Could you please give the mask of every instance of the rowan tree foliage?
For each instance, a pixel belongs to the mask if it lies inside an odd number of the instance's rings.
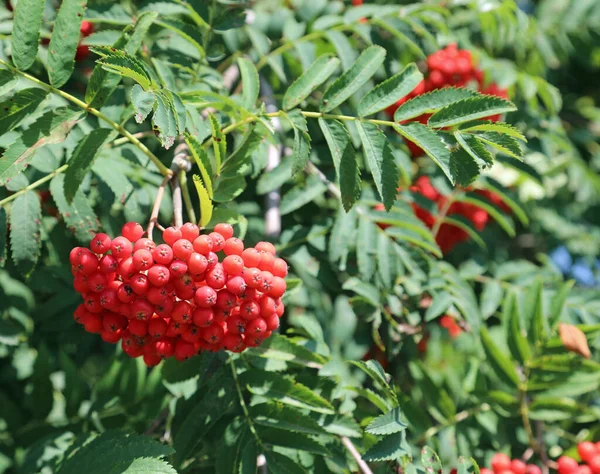
[[[7,0],[0,12],[0,472],[58,474],[177,473],[408,473],[440,472],[514,474],[600,474],[600,324],[600,198],[599,157],[600,3],[586,0],[335,1],[319,0]]]

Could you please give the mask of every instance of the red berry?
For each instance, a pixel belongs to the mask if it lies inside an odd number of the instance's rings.
[[[185,223],[181,228],[182,238],[183,238],[191,242],[195,242],[193,241],[198,237],[200,232],[198,226],[192,223]]]
[[[95,253],[100,254],[104,254],[110,249],[111,245],[111,241],[110,237],[106,234],[102,233],[97,233],[92,239],[90,243],[90,249]]]
[[[240,316],[245,319],[252,320],[259,317],[260,313],[260,307],[256,302],[252,301],[245,301],[240,307]]]
[[[69,260],[72,265],[77,265],[80,261],[82,256],[87,253],[91,253],[90,250],[83,247],[74,247],[70,252],[69,256]]]
[[[198,276],[204,273],[208,267],[208,262],[205,256],[199,253],[193,252],[189,257],[187,261],[188,271],[194,276]]]
[[[118,260],[114,256],[110,255],[105,255],[100,259],[98,267],[102,273],[112,273],[117,271],[118,267]]]
[[[268,253],[274,256],[275,256],[276,252],[275,246],[272,243],[263,241],[256,244],[255,249],[260,252],[263,252]]]
[[[131,280],[129,284],[135,294],[140,295],[145,295],[149,289],[150,283],[148,278],[145,274],[139,273],[134,275]]]
[[[196,308],[192,313],[192,320],[193,324],[199,327],[207,327],[211,325],[214,319],[214,314],[212,309],[208,308],[200,307],[202,308]]]
[[[235,352],[240,350],[244,345],[244,340],[241,336],[236,334],[229,333],[224,336],[222,341],[223,347],[228,350]]]
[[[185,239],[178,239],[172,246],[173,251],[175,258],[185,261],[187,260],[194,250],[191,242]]]
[[[130,241],[126,238],[122,236],[114,238],[111,244],[111,251],[114,256],[118,258],[126,258],[132,256],[133,247]]]
[[[171,275],[175,278],[179,278],[183,276],[187,273],[188,269],[188,267],[186,263],[180,260],[173,260],[169,266],[169,268]]]
[[[182,234],[181,230],[177,228],[172,226],[165,229],[162,236],[164,241],[169,245],[172,246],[178,240],[182,238]]]
[[[169,245],[165,244],[160,244],[152,250],[152,255],[155,262],[162,265],[168,265],[173,259],[173,250]]]
[[[244,271],[243,276],[246,283],[249,287],[256,289],[260,289],[262,285],[262,278],[261,271],[256,268],[249,268]]]
[[[115,344],[121,339],[122,331],[123,330],[120,330],[113,332],[102,330],[101,329],[100,334],[100,335],[103,341],[107,343],[114,344]]]
[[[219,324],[213,324],[206,328],[203,333],[203,337],[205,341],[211,344],[216,344],[220,343],[224,336],[225,335],[224,330]]]
[[[180,335],[186,330],[187,326],[187,324],[179,321],[176,321],[172,319],[170,319],[168,325],[166,335],[169,337],[175,337]]]
[[[222,290],[217,293],[217,298],[216,307],[224,309],[231,309],[236,306],[236,296],[232,293],[226,290]]]
[[[160,316],[163,317],[168,317],[170,314],[174,306],[174,300],[169,298],[168,298],[163,302],[158,304],[155,308],[155,313]]]
[[[202,334],[201,329],[192,324],[188,324],[182,333],[180,338],[189,343],[194,343],[198,341],[202,338]]]
[[[114,332],[118,330],[123,329],[127,326],[127,320],[123,317],[119,315],[112,313],[104,313],[102,317],[102,321],[103,329],[108,332]]]
[[[206,284],[215,289],[220,289],[224,287],[226,282],[226,276],[222,266],[220,264],[216,264],[211,270],[209,270],[206,276]]]
[[[129,321],[127,328],[128,331],[135,336],[140,337],[144,337],[148,332],[148,325],[146,321],[134,319]]]
[[[215,252],[210,251],[206,256],[208,264],[208,268],[209,270],[213,268],[219,261],[218,257]]]
[[[176,321],[180,322],[184,322],[186,323],[191,321],[192,317],[192,306],[186,301],[177,301],[175,304],[173,309],[171,313],[171,318]]]
[[[82,274],[86,275],[90,275],[95,272],[98,268],[99,263],[97,258],[94,254],[90,253],[89,254],[85,253],[87,254],[82,255],[76,267]]]
[[[76,49],[75,60],[77,61],[81,61],[88,57],[89,55],[89,47],[86,45],[80,45],[82,44],[78,45]],[[110,341],[105,341],[108,342]]]
[[[247,286],[242,276],[235,276],[229,278],[226,284],[226,288],[232,293],[237,296],[240,297],[245,293]]]
[[[282,297],[286,290],[286,283],[284,279],[279,277],[273,277],[272,280],[271,288],[268,293],[272,297],[276,299]]]
[[[593,442],[586,441],[578,444],[577,446],[577,450],[581,459],[587,463],[594,455],[598,453],[596,446]]]
[[[151,252],[156,246],[156,245],[152,240],[145,238],[141,238],[137,242],[136,241],[133,249],[134,253],[139,250],[143,249],[147,250]]]
[[[277,314],[273,314],[271,315],[264,318],[264,319],[266,323],[268,332],[269,331],[273,331],[279,328],[280,322],[279,316]]]
[[[590,458],[591,459],[588,461],[588,465],[591,470],[592,470],[593,474],[600,474],[600,454],[597,454]]]
[[[275,260],[275,256],[270,253],[262,251],[261,253],[260,251],[261,259],[258,266],[259,269],[264,271],[268,271],[272,270]]]
[[[284,278],[287,276],[288,272],[288,266],[284,259],[278,258],[276,258],[273,264],[272,270],[271,271],[273,275],[277,277]]]
[[[74,279],[74,289],[79,293],[85,293],[89,291],[90,291],[90,289],[87,283],[87,278],[86,276],[81,274],[77,274]]]
[[[139,271],[144,271],[149,269],[154,263],[152,254],[149,250],[141,249],[136,251],[133,255],[133,263],[135,268]]]
[[[542,474],[542,471],[540,467],[536,465],[532,464],[528,464],[526,470],[526,474]]]
[[[213,242],[211,238],[207,235],[201,235],[193,241],[193,245],[194,251],[199,253],[205,255],[212,251],[213,246]]]
[[[167,337],[164,337],[157,340],[154,344],[154,349],[157,354],[162,358],[167,358],[172,356],[175,348],[175,345],[172,339]]]
[[[103,329],[103,319],[101,315],[96,313],[88,312],[82,319],[84,328],[87,332],[94,333],[100,333]]]
[[[117,290],[117,297],[121,303],[125,303],[128,304],[134,301],[135,297],[133,290],[130,285],[122,284]]]
[[[216,305],[217,295],[216,291],[212,288],[208,286],[204,286],[197,289],[194,296],[194,299],[197,305],[201,307],[207,308]]]
[[[127,257],[129,258],[122,259],[119,264],[117,271],[118,274],[122,277],[123,281],[129,281],[137,271],[134,266],[132,257]]]
[[[106,274],[97,272],[89,276],[87,280],[87,284],[91,291],[97,293],[103,291],[108,284],[108,280]]]
[[[235,237],[233,237],[226,240],[223,250],[226,255],[235,255],[240,256],[244,250],[244,245],[242,241]]]
[[[155,354],[147,352],[143,354],[143,360],[145,364],[149,367],[153,367],[159,364],[162,359],[158,354]]]
[[[227,321],[227,326],[228,332],[235,334],[244,334],[249,321],[239,316],[231,316]]]
[[[94,27],[92,23],[84,20],[81,24],[80,31],[83,36],[86,37],[93,33],[94,29]]]
[[[144,230],[141,225],[135,222],[127,222],[122,228],[121,232],[122,236],[131,242],[135,242],[141,238],[144,234]]]
[[[162,265],[153,265],[148,271],[148,278],[151,284],[157,287],[165,286],[169,281],[170,277],[170,273],[168,268]]]
[[[219,234],[226,240],[226,239],[230,239],[233,235],[234,234],[234,230],[232,226],[228,224],[222,223],[221,224],[217,224],[214,229],[214,233],[218,233]]]
[[[250,321],[249,322],[246,328],[246,333],[250,335],[259,335],[264,334],[267,330],[267,324],[263,318],[257,318]]]
[[[509,470],[511,469],[511,460],[506,454],[502,453],[495,453],[491,460],[491,464],[492,468],[496,474],[498,474],[502,471]]]
[[[587,465],[585,464],[583,464],[579,466],[577,472],[576,470],[576,474],[593,474],[593,472],[591,468]]]
[[[213,232],[209,234],[209,236],[213,242],[213,246],[212,251],[216,253],[222,250],[223,250],[225,243],[225,239],[223,235],[219,233],[215,232]]]
[[[511,468],[510,470],[515,474],[525,474],[526,472],[527,466],[523,461],[516,459],[515,459],[511,461]]]
[[[163,319],[159,317],[153,317],[148,323],[147,332],[151,337],[158,338],[164,336],[167,330],[167,326],[168,326],[167,322]]]
[[[277,309],[277,305],[274,299],[265,295],[260,302],[260,313],[263,318],[273,315],[271,314],[276,314]]]
[[[252,248],[246,248],[242,253],[242,257],[245,266],[249,268],[258,267],[261,259],[261,254],[256,249]]]
[[[230,255],[224,258],[222,265],[225,271],[228,275],[236,276],[241,275],[244,269],[244,262],[242,258],[238,255]]]
[[[145,320],[149,320],[153,313],[154,309],[151,303],[146,300],[142,298],[138,298],[131,304],[132,317],[136,319]]]
[[[102,307],[109,310],[113,311],[119,308],[120,304],[117,294],[117,290],[111,288],[107,288],[100,293],[100,297],[99,302]]]
[[[265,293],[269,293],[271,291],[273,283],[273,276],[270,272],[266,271],[263,271],[262,273],[261,271],[262,283],[259,289],[259,290]]]
[[[578,462],[573,459],[569,457],[565,456],[561,456],[557,461],[558,465],[558,474],[575,474],[579,467]]]

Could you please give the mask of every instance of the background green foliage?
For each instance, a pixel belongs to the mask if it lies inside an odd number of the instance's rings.
[[[586,0],[403,2],[378,0],[356,8],[341,1],[311,0],[106,2],[18,0],[15,13],[0,5],[0,263],[0,473],[255,473],[257,456],[264,455],[269,473],[357,472],[354,445],[375,472],[417,471],[442,465],[472,473],[499,450],[518,458],[527,452],[546,470],[561,453],[573,453],[575,441],[600,438],[599,281],[596,260],[600,252],[600,114],[597,84],[600,79],[600,4]],[[187,143],[193,172],[181,175],[187,218],[208,226],[226,220],[250,243],[270,238],[291,267],[281,334],[239,356],[207,355],[180,364],[170,360],[151,370],[79,328],[71,316],[78,303],[68,262],[69,249],[87,242],[97,229],[116,236],[125,221],[147,222],[158,187],[171,166],[175,144]],[[453,89],[420,97],[397,111],[397,121],[433,112],[429,125],[392,123],[381,111],[412,90],[420,79],[424,58],[452,41],[473,52],[489,80],[509,89],[511,102]],[[480,233],[462,221],[471,238],[443,258],[434,235],[413,213],[408,187],[418,175],[426,175],[450,199],[482,206],[496,221]],[[559,322],[577,325],[585,334],[592,351],[591,360],[566,350],[556,332]],[[547,256],[561,244],[592,273],[584,279],[565,281],[565,275],[581,275]],[[282,233],[265,235],[265,197],[279,192]],[[82,41],[94,53],[74,63],[82,19],[94,24],[95,32]],[[502,196],[510,214],[471,190],[488,188]],[[506,122],[473,129],[471,120],[506,112]],[[437,322],[446,313],[464,330],[455,340]],[[402,137],[415,141],[428,155],[412,161]],[[158,221],[172,222],[174,206],[166,192]],[[266,159],[275,145],[282,161],[274,168]],[[382,201],[389,213],[372,209]]]

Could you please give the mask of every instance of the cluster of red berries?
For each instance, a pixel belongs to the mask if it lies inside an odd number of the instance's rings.
[[[454,202],[450,206],[447,212],[447,216],[458,215],[462,215],[472,223],[476,230],[480,232],[484,230],[490,219],[488,212],[481,208],[475,205],[461,202]],[[468,235],[463,229],[447,223],[443,223],[439,228],[436,238],[438,244],[443,253],[446,253],[453,249],[458,243],[468,240]],[[434,188],[428,176],[420,176],[410,190],[421,195],[429,200],[434,202],[439,210],[446,206],[447,198]],[[427,227],[431,228],[435,225],[436,219],[430,212],[413,202],[412,206],[417,217],[424,222]],[[491,202],[499,207],[505,212],[510,212],[510,208],[505,204],[499,196],[490,191],[478,189],[476,193],[486,198]]]
[[[200,235],[199,227],[189,222],[180,228],[170,227],[163,231],[164,244],[156,245],[153,241],[142,237],[145,231],[139,224],[131,222],[122,227],[122,235],[113,239],[102,233],[95,235],[88,248],[75,247],[70,254],[75,290],[83,296],[84,302],[75,310],[74,318],[89,332],[99,334],[106,343],[122,343],[123,352],[132,357],[142,356],[147,366],[154,366],[163,359],[173,356],[178,360],[185,360],[202,351],[228,350],[236,353],[259,345],[277,328],[284,309],[281,299],[286,290],[287,263],[276,256],[274,245],[262,241],[253,248],[244,248],[244,243],[234,236],[233,227],[227,224],[217,224],[212,233]]]
[[[88,45],[82,45],[81,43],[77,46],[75,60],[77,61],[81,61],[88,57],[90,53]],[[91,35],[94,31],[94,27],[92,23],[84,20],[81,25],[80,30],[81,37],[84,38]]]
[[[581,465],[574,459],[567,456],[563,456],[558,459],[558,474],[600,474],[600,442],[593,443],[589,441],[578,443],[577,447],[578,453],[582,461]]]
[[[486,467],[480,469],[480,474],[542,474],[542,470],[539,466],[532,464],[528,464],[518,459],[511,460],[510,457],[502,453],[496,453],[491,460],[491,465],[492,469],[484,468]]]
[[[481,93],[500,97],[508,99],[508,93],[506,89],[502,89],[493,83],[486,86],[484,82],[484,74],[482,70],[475,67],[470,50],[459,50],[456,44],[450,44],[445,48],[428,56],[426,78],[419,83],[414,90],[386,110],[386,114],[393,119],[394,114],[398,107],[413,98],[434,90],[450,87],[464,87],[472,85]],[[408,140],[407,145],[414,157],[423,155],[423,150]],[[431,114],[425,114],[410,120],[426,124]],[[486,118],[487,120],[496,121],[500,120],[500,114]]]

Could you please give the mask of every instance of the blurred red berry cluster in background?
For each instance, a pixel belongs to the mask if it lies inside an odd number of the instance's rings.
[[[501,89],[495,82],[485,86],[483,70],[474,66],[471,51],[458,49],[457,44],[450,44],[445,48],[430,55],[427,59],[427,70],[424,78],[412,92],[395,103],[386,110],[386,114],[392,119],[396,110],[403,104],[413,98],[435,90],[447,87],[464,87],[472,85],[481,93],[500,97],[508,99],[508,93],[506,89]],[[408,140],[407,145],[415,158],[424,154],[423,150]],[[426,124],[431,114],[424,114],[411,120]],[[487,120],[496,121],[500,120],[500,115],[495,115],[487,118]]]
[[[491,464],[492,470],[484,467],[480,469],[480,474],[542,474],[542,471],[540,467],[534,464],[527,464],[521,460],[517,459],[511,460],[509,456],[503,453],[496,453],[491,460]]]
[[[577,450],[582,463],[580,464],[574,459],[567,456],[563,456],[558,459],[558,474],[600,474],[600,442],[595,442],[586,441],[578,444],[577,446]]]

